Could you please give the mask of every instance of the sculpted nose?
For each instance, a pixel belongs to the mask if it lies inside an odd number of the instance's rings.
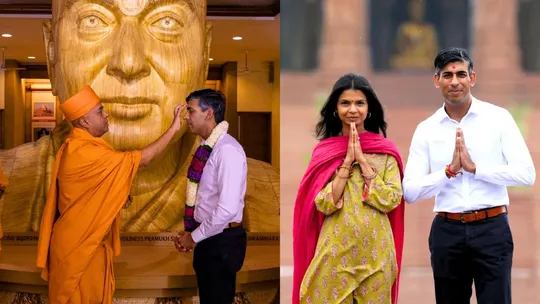
[[[107,73],[122,82],[132,82],[148,76],[150,73],[150,68],[146,60],[143,49],[144,47],[141,43],[141,39],[136,23],[128,21],[122,24],[116,39],[112,57],[107,67]]]

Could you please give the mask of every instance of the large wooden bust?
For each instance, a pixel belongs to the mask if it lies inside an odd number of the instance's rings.
[[[100,97],[109,115],[110,128],[104,139],[118,150],[140,149],[158,138],[170,125],[175,105],[185,102],[185,98],[190,92],[204,87],[208,69],[211,34],[211,26],[206,20],[206,0],[53,0],[52,20],[45,22],[43,28],[49,74],[54,94],[63,102],[86,84],[90,85]],[[131,190],[133,204],[121,214],[123,230],[131,232],[156,232],[183,229],[182,215],[185,201],[186,173],[192,153],[198,144],[198,139],[187,132],[185,126],[165,152],[148,167],[140,169]],[[38,141],[0,152],[0,156],[9,178],[10,186],[3,199],[1,224],[4,232],[38,231],[50,180],[50,172],[56,152],[71,129],[71,125],[65,120],[48,136]],[[279,232],[279,175],[268,164],[248,159],[248,188],[246,198],[245,221],[249,231]]]

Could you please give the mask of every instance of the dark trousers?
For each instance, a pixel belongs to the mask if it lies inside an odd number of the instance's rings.
[[[194,250],[193,266],[196,274],[200,300],[200,304],[232,304],[234,300],[236,284],[236,274],[242,267],[245,257],[247,245],[247,236],[245,230],[241,227],[228,228],[219,234],[204,240],[197,244]]]
[[[431,254],[431,262],[435,284],[436,304],[469,304],[472,293],[472,285],[474,281],[478,304],[511,304],[511,272],[513,253],[513,239],[508,220],[508,215],[505,213],[498,216],[470,223],[463,223],[436,215],[433,221],[429,239],[429,247]]]

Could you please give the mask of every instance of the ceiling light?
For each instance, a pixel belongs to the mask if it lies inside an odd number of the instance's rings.
[[[33,56],[28,56],[28,59],[35,59],[35,57]]]
[[[238,36],[236,36],[231,39],[235,40],[242,40],[242,37]]]
[[[214,59],[213,58],[209,58],[209,61],[213,61]]]
[[[2,33],[2,37],[6,37],[7,38],[12,37],[12,35],[7,33],[3,34]]]

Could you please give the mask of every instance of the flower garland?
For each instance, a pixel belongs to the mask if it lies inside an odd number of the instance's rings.
[[[197,223],[194,218],[194,211],[198,189],[204,168],[209,158],[214,146],[219,138],[223,133],[227,133],[229,125],[226,121],[221,121],[212,131],[205,144],[199,146],[194,154],[187,173],[187,179],[186,201],[184,217],[184,225],[185,231],[191,232],[197,228]]]

